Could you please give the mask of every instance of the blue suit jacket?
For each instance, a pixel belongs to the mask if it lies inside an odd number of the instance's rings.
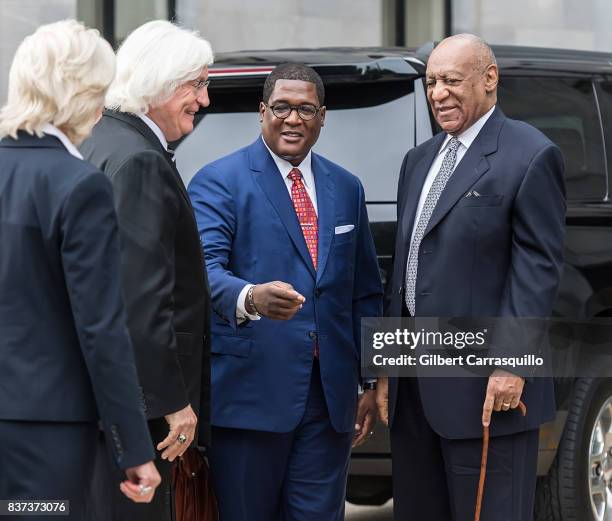
[[[218,426],[288,433],[299,423],[305,408],[313,359],[313,339],[316,335],[319,346],[322,381],[332,423],[339,433],[353,430],[360,368],[360,317],[381,315],[382,289],[374,246],[369,227],[362,184],[355,176],[320,156],[312,154],[312,163],[317,195],[319,235],[318,268],[315,272],[288,190],[262,139],[258,138],[253,144],[206,166],[190,181],[189,190],[203,242],[213,301],[212,385],[213,389],[212,424]],[[288,282],[307,299],[303,307],[290,321],[276,321],[265,318],[237,325],[236,300],[245,284],[275,281]],[[335,226],[355,225],[351,232],[335,235]]]
[[[110,181],[95,167],[70,155],[57,138],[51,136],[35,137],[20,131],[17,140],[4,138],[0,145],[0,420],[60,422],[95,422],[100,418],[109,436],[116,463],[122,468],[131,467],[155,459],[141,401],[131,342],[129,338],[121,294],[119,240]]]
[[[524,123],[506,118],[497,107],[454,171],[433,212],[420,247],[416,293],[416,316],[453,317],[546,317],[550,315],[559,284],[563,255],[565,207],[564,169],[561,151],[538,130]],[[479,378],[451,379],[420,378],[419,382],[424,410],[431,425],[441,435],[448,438],[476,438],[482,435],[481,416],[487,381]],[[425,178],[446,134],[441,133],[407,153],[402,166],[398,190],[398,224],[393,275],[389,290],[390,299],[387,316],[401,316],[407,258],[416,209]],[[493,415],[491,435],[501,435],[535,428],[554,417],[553,387],[550,379],[537,378],[526,383],[523,399],[529,411],[524,419],[517,410]],[[505,335],[506,348],[521,356],[527,347]],[[390,383],[390,416],[392,420],[395,403],[395,382]],[[478,192],[479,196],[465,197],[472,191]]]

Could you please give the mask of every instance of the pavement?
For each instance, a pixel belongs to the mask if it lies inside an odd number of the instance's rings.
[[[353,505],[347,502],[346,505],[346,510],[345,521],[392,521],[392,508],[393,502],[390,500],[382,506],[369,507]]]

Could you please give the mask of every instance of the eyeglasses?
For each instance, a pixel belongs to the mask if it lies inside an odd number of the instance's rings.
[[[198,91],[208,87],[210,83],[210,79],[202,80],[198,79],[188,83],[192,86]]]
[[[280,102],[272,106],[269,106],[264,103],[265,106],[271,109],[273,114],[280,119],[287,119],[291,114],[293,110],[297,111],[299,117],[304,121],[308,121],[313,119],[322,108],[313,106],[315,105],[305,104],[295,106],[284,102]]]

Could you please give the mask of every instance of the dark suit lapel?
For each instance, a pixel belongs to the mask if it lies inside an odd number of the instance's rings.
[[[164,149],[159,139],[147,124],[137,116],[131,114],[115,111],[105,110],[103,115],[120,120],[131,126],[136,130],[158,151],[162,154],[168,163],[176,177],[177,183],[179,190],[186,202],[191,203],[185,186],[179,173],[175,163],[171,158],[170,154]]]
[[[179,189],[185,200],[191,204],[187,191],[179,172],[176,166],[176,164],[172,159],[170,154],[166,153],[166,158],[169,164],[176,176]]]
[[[333,236],[335,231],[335,183],[332,175],[318,155],[312,153],[312,168],[315,182],[317,203],[318,223],[318,258],[317,281],[321,279],[329,254]]]
[[[248,149],[250,168],[256,172],[256,180],[270,201],[287,231],[295,247],[315,279],[316,274],[299,222],[285,183],[273,159],[260,138],[258,138]]]
[[[428,149],[412,170],[412,175],[403,195],[404,201],[402,218],[403,244],[407,245],[408,251],[410,247],[409,243],[414,225],[414,220],[418,204],[425,180],[433,162],[446,136],[443,132],[433,138]]]
[[[472,185],[485,173],[489,170],[490,165],[486,156],[493,153],[497,150],[497,144],[499,133],[505,117],[500,109],[496,109],[487,121],[454,171],[442,193],[435,208],[425,231],[425,235],[439,223],[450,210],[469,190]]]

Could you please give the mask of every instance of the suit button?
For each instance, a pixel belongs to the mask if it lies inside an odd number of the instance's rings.
[[[315,340],[316,340],[317,337],[317,333],[314,331],[310,331],[308,334],[309,338]]]
[[[321,296],[322,292],[323,291],[318,288],[316,288],[314,292],[315,297],[319,298]]]

